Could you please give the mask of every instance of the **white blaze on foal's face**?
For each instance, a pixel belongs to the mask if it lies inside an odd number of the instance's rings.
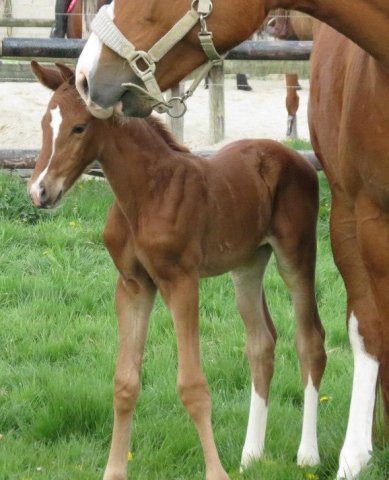
[[[60,107],[58,106],[49,111],[49,115],[51,116],[49,133],[51,133],[51,150],[49,158],[45,167],[41,172],[38,177],[31,185],[30,190],[30,194],[36,206],[41,206],[45,199],[46,195],[46,189],[44,186],[44,182],[45,178],[48,173],[53,158],[55,154],[56,148],[56,144],[60,129],[61,124],[63,120]],[[47,136],[47,134],[44,129],[43,145],[50,140],[45,137],[45,132]],[[41,158],[41,156],[39,156],[38,163]],[[44,150],[42,148],[42,153]]]

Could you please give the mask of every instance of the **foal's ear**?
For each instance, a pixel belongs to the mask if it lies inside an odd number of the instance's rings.
[[[54,91],[61,85],[64,83],[64,79],[61,73],[57,70],[41,66],[37,61],[31,61],[31,67],[34,74],[42,85],[43,85]]]
[[[73,85],[75,84],[75,75],[74,70],[64,64],[60,63],[55,63],[56,66],[60,72],[64,80],[68,82]]]

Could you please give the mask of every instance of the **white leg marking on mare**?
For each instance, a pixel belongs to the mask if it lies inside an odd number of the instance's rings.
[[[307,384],[305,388],[304,397],[304,409],[303,420],[302,435],[297,457],[297,463],[301,466],[313,466],[320,463],[320,458],[318,449],[317,434],[317,416],[318,396],[318,392],[314,386],[312,380],[311,375],[309,375]]]
[[[375,393],[379,364],[377,360],[366,352],[363,338],[358,331],[358,320],[352,312],[349,322],[349,335],[354,357],[354,370],[352,394],[349,418],[345,441],[340,456],[338,473],[336,478],[350,480],[356,477],[371,458],[372,444],[372,429],[375,398]]]
[[[51,115],[51,120],[50,124],[52,131],[52,150],[51,155],[46,167],[40,174],[37,179],[32,185],[29,192],[33,195],[38,193],[40,189],[40,184],[47,173],[48,170],[55,153],[55,145],[56,141],[63,118],[62,117],[59,106],[58,106],[50,111]]]
[[[267,420],[268,410],[265,399],[260,397],[255,390],[254,384],[252,384],[249,418],[246,436],[241,459],[241,472],[248,466],[251,461],[261,458],[263,454]]]

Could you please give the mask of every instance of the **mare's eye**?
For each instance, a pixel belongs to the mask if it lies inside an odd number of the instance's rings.
[[[82,124],[83,125],[75,125],[77,126],[73,127],[72,132],[73,134],[77,134],[77,135],[81,134],[85,131],[86,125]]]

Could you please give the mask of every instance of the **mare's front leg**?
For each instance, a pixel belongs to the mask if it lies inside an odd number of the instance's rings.
[[[119,351],[116,368],[114,384],[114,424],[111,447],[108,461],[104,475],[104,480],[127,480],[128,450],[132,415],[140,388],[140,373],[149,319],[155,297],[156,288],[144,270],[135,258],[131,236],[129,234],[128,225],[119,208],[115,204],[111,211],[104,236],[107,247],[120,273],[116,289],[116,305],[119,333]]]
[[[199,281],[197,272],[174,274],[172,279],[157,282],[162,295],[172,314],[177,335],[178,355],[178,371],[177,386],[182,401],[196,427],[202,446],[206,467],[206,480],[228,480],[228,476],[222,467],[214,440],[211,422],[211,400],[206,379],[201,368],[199,340],[199,302],[198,297]]]

